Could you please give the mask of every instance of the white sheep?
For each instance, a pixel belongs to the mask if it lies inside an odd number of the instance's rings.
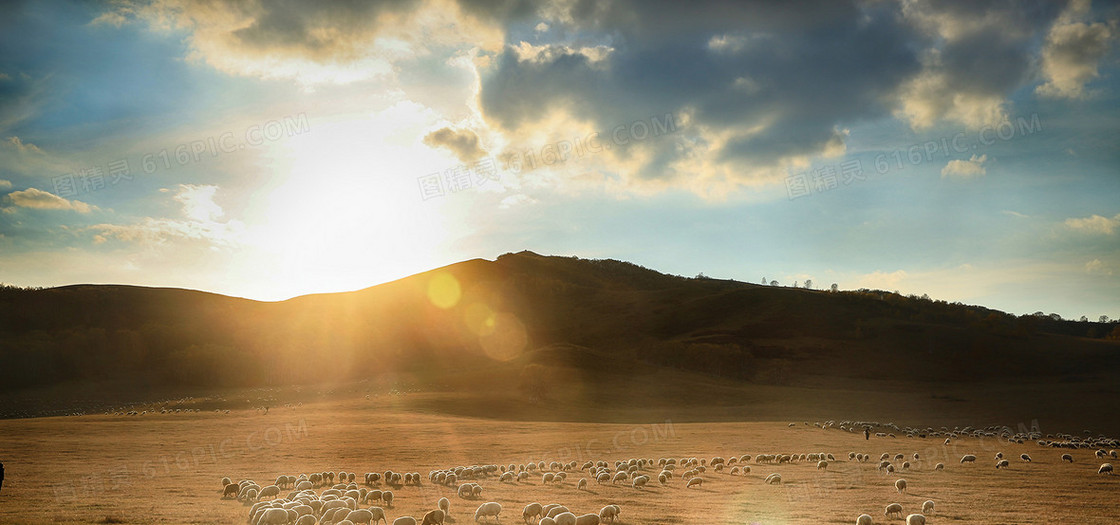
[[[578,481],[577,486],[577,490],[582,490],[586,489],[587,485],[587,480],[586,478],[582,478]]]
[[[935,471],[939,471],[944,470],[945,466],[943,465],[945,464],[940,462],[936,464],[934,468]]]
[[[873,521],[871,516],[867,514],[862,514],[856,518],[856,525],[873,525]]]
[[[782,478],[779,473],[773,473],[765,478],[765,483],[773,485],[774,484],[781,484]]]
[[[911,514],[906,517],[906,525],[925,525],[926,521],[925,517],[921,514]]]
[[[1009,467],[1009,461],[1006,459],[1002,459],[998,461],[996,465],[996,469],[1005,468]]]
[[[828,463],[829,462],[821,460],[823,461],[818,461],[817,466],[817,470],[823,469],[827,469],[828,465]]]
[[[410,516],[402,516],[397,518],[393,521],[393,525],[417,525],[417,520]],[[339,523],[334,525],[340,525]]]
[[[588,513],[583,515],[577,516],[574,523],[576,525],[600,525],[600,517],[596,514],[592,513]]]
[[[281,508],[269,508],[261,513],[257,518],[253,525],[285,525],[293,521],[296,516],[294,510],[291,516],[288,510]]]
[[[1031,457],[1029,455],[1025,453],[1024,453],[1020,455],[1020,459],[1024,460],[1022,461],[1030,462],[1032,461]]]
[[[576,525],[576,517],[574,513],[570,512],[563,512],[554,516],[553,518],[556,524],[557,525]]]
[[[502,506],[496,502],[488,502],[480,505],[476,511],[474,518],[477,523],[484,518],[491,517],[495,520],[499,520],[499,515],[502,510]]]
[[[898,479],[895,483],[896,490],[900,493],[905,493],[907,488],[907,481],[904,479]]]
[[[926,500],[922,505],[922,514],[932,514],[934,510],[935,504],[933,500]]]
[[[1108,474],[1110,475],[1114,473],[1112,464],[1108,463],[1105,463],[1100,466],[1098,470],[1098,474]]]
[[[303,515],[298,518],[292,525],[315,525],[317,521],[316,515]]]
[[[896,516],[902,519],[903,508],[901,504],[897,503],[893,503],[885,506],[885,516],[889,517]]]
[[[445,513],[445,515],[449,515],[449,511],[450,501],[445,497],[441,497],[437,502],[437,507]]]
[[[634,478],[632,482],[633,488],[640,489],[644,487],[650,480],[650,477],[645,475],[641,475]]]
[[[690,488],[694,486],[698,487],[702,485],[703,479],[699,477],[695,477],[688,480],[686,484],[686,488]]]
[[[540,518],[543,514],[543,508],[541,504],[536,502],[534,502],[525,506],[523,513],[523,519],[526,523],[530,523],[530,520],[534,518]]]
[[[971,454],[968,454],[961,457],[960,463],[963,463],[962,464],[966,462],[974,463],[976,460],[976,456]]]

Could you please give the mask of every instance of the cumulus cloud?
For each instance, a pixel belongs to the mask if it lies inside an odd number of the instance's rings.
[[[423,143],[431,147],[441,147],[450,151],[460,160],[465,163],[470,163],[486,155],[486,151],[481,147],[478,135],[470,129],[457,129],[449,127],[445,127],[429,133],[423,139]]]
[[[34,188],[29,189],[12,192],[3,197],[3,204],[9,211],[15,208],[24,208],[46,210],[70,210],[82,213],[88,213],[98,208],[77,200],[69,200],[51,193]]]
[[[1120,214],[1110,218],[1094,214],[1094,215],[1084,218],[1069,218],[1063,223],[1070,229],[1082,232],[1096,234],[1111,235],[1120,225]]]
[[[9,189],[12,187],[12,183],[8,180],[0,179],[0,190],[5,189]]]
[[[1085,94],[1084,87],[1086,83],[1098,77],[1098,63],[1109,51],[1113,37],[1112,31],[1106,23],[1087,23],[1081,20],[1089,13],[1089,0],[1074,0],[1048,33],[1042,52],[1042,72],[1045,82],[1035,90],[1041,95],[1058,98],[1082,98]]]
[[[973,155],[967,160],[961,160],[957,159],[949,161],[945,167],[941,170],[941,177],[948,177],[969,178],[984,175],[986,174],[986,168],[982,165],[988,160],[986,155]]]
[[[532,12],[519,6],[492,6],[487,10],[468,1],[438,0],[392,0],[373,2],[328,1],[314,2],[287,1],[255,2],[194,0],[124,0],[114,3],[95,19],[98,24],[119,25],[137,20],[157,30],[187,31],[191,57],[226,73],[267,78],[294,78],[309,86],[326,83],[344,83],[393,75],[395,62],[427,55],[436,49],[468,44],[488,49],[500,48],[504,32],[494,18],[528,15]]]
[[[913,27],[917,35],[924,36],[926,40],[918,42],[923,47],[921,72],[902,85],[899,91],[899,106],[895,114],[906,120],[916,129],[928,128],[942,120],[954,121],[973,128],[996,124],[1007,119],[1007,97],[1029,77],[1033,62],[1030,42],[1056,18],[1060,11],[1060,4],[1044,2],[1027,6],[1014,2],[977,2],[965,1],[902,1],[903,19]]]
[[[1086,263],[1085,268],[1086,273],[1110,276],[1114,274],[1111,268],[1099,259],[1094,259]]]

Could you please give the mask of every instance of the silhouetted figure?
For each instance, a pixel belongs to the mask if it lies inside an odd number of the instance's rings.
[[[869,440],[870,434],[870,429],[869,427],[865,427],[864,431],[865,435],[865,440]]]

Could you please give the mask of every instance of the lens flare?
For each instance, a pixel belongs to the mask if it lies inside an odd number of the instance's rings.
[[[428,298],[432,304],[442,309],[447,309],[455,306],[459,301],[461,297],[461,290],[459,282],[454,276],[444,273],[439,273],[430,280],[428,286]]]

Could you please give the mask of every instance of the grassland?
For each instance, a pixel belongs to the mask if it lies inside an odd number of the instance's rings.
[[[1100,463],[1090,450],[1073,450],[1074,464],[1060,462],[1061,450],[984,438],[961,438],[946,446],[939,438],[873,438],[798,422],[686,422],[669,418],[622,424],[501,420],[440,414],[418,410],[424,394],[357,396],[270,409],[129,416],[92,415],[0,421],[0,458],[8,472],[0,497],[0,524],[109,523],[237,524],[246,521],[247,508],[236,501],[220,499],[220,477],[251,478],[268,485],[278,475],[340,470],[359,473],[388,470],[421,472],[426,478],[422,486],[399,488],[389,517],[424,514],[442,495],[452,499],[451,523],[471,523],[477,503],[456,498],[453,489],[427,482],[428,470],[458,465],[523,463],[530,460],[584,460],[813,452],[833,453],[839,459],[822,472],[811,462],[780,466],[751,464],[753,471],[745,477],[706,471],[702,488],[686,489],[679,477],[667,485],[638,490],[626,485],[591,485],[587,491],[576,490],[577,471],[561,486],[543,486],[538,475],[519,485],[483,480],[483,501],[498,501],[505,507],[502,522],[518,522],[523,504],[560,502],[579,512],[592,512],[611,502],[623,506],[622,524],[750,524],[851,523],[865,511],[884,523],[883,506],[896,501],[914,513],[927,498],[938,505],[929,523],[989,523],[993,524],[1112,523],[1119,514],[1120,477],[1096,475]],[[847,452],[920,454],[910,470],[886,476],[872,463],[847,462]],[[1013,458],[1009,470],[994,469],[996,451]],[[761,479],[774,471],[783,474],[782,486],[766,486]],[[909,480],[909,494],[897,494],[893,484],[899,477]],[[958,458],[967,452],[980,456],[976,465],[961,465]],[[1023,451],[1034,457],[1030,464],[1016,459]],[[944,472],[932,471],[936,462],[946,462]]]

